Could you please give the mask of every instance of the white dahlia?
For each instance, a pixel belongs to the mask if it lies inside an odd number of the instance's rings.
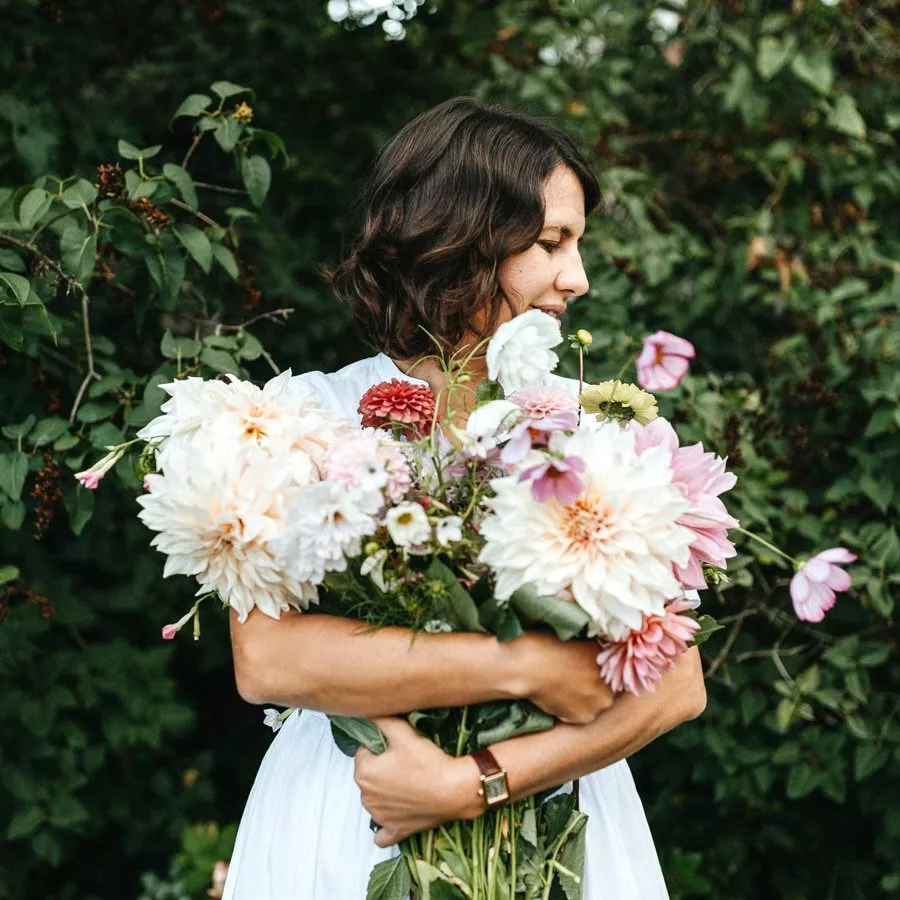
[[[315,587],[290,576],[276,558],[270,542],[283,531],[287,509],[300,489],[287,465],[251,446],[235,452],[234,447],[219,445],[212,434],[202,433],[190,441],[171,441],[167,449],[166,474],[151,474],[146,477],[147,492],[137,499],[142,508],[139,517],[149,529],[158,532],[150,544],[167,556],[163,577],[180,574],[196,577],[200,587],[198,594],[214,591],[245,620],[254,605],[274,619],[290,607],[304,609],[318,598]]]
[[[531,585],[541,594],[569,593],[577,604],[591,616],[593,630],[617,639],[629,630],[641,628],[644,614],[663,614],[666,599],[682,595],[682,590],[673,572],[673,564],[686,565],[692,534],[676,522],[689,505],[672,481],[671,453],[662,446],[638,455],[633,436],[614,423],[566,436],[557,449],[566,457],[574,456],[584,461],[583,490],[573,502],[565,504],[554,498],[541,502],[534,499],[530,484],[513,475],[492,480],[496,495],[486,501],[490,511],[479,528],[486,542],[478,559],[491,567],[496,576],[496,596],[503,601],[522,585]]]
[[[326,454],[324,465],[325,478],[342,485],[347,489],[360,489],[366,493],[383,490],[386,498],[392,502],[398,502],[409,491],[412,481],[409,465],[402,449],[386,439],[384,433],[371,428],[365,428],[340,438],[333,443]]]
[[[507,395],[524,388],[545,384],[550,373],[557,367],[559,360],[557,354],[550,349],[562,342],[559,322],[551,316],[537,309],[531,309],[515,317],[498,327],[488,345],[486,356],[489,378],[500,383]]]
[[[377,496],[374,502],[359,491],[348,491],[342,485],[325,481],[300,489],[295,495],[283,535],[273,543],[277,556],[290,574],[298,580],[320,585],[329,571],[344,571],[347,566],[347,557],[360,555],[362,539],[374,533],[379,525],[368,510],[381,506],[381,497]]]
[[[171,397],[161,408],[163,413],[137,433],[144,441],[161,441],[160,463],[165,469],[167,443],[173,438],[192,440],[199,435],[214,432],[223,444],[239,447],[248,445],[259,447],[271,456],[291,454],[287,461],[298,484],[306,484],[319,480],[322,462],[328,445],[338,436],[348,432],[351,424],[323,408],[309,391],[291,384],[291,371],[287,370],[260,387],[232,376],[229,381],[189,378],[161,386]]]

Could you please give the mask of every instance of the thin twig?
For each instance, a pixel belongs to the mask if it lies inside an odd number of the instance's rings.
[[[65,272],[60,263],[45,254],[32,244],[20,241],[5,234],[0,233],[0,241],[28,252],[39,258],[45,264],[50,268],[63,280],[72,288],[79,292],[82,296],[86,295],[85,287],[74,277]]]
[[[737,616],[734,625],[730,631],[726,640],[722,648],[705,673],[706,678],[714,675],[726,658],[738,635],[746,618],[751,615],[755,614],[756,610],[750,609],[745,611]]]
[[[73,422],[82,398],[91,380],[99,377],[94,368],[94,361],[89,318],[89,299],[86,291],[82,296],[82,309],[83,331],[87,356],[88,370],[77,392],[69,418],[69,424]]]
[[[224,228],[208,216],[198,210],[194,210],[188,205],[182,201],[175,198],[172,198],[169,202],[176,207],[192,214],[209,226],[217,228]]]
[[[268,319],[277,320],[275,319],[285,320],[296,311],[292,308],[284,308],[262,313],[242,323],[234,325],[217,324],[216,329],[217,334],[223,331],[242,331],[259,321]]]
[[[270,366],[275,374],[276,375],[281,374],[281,371],[270,354],[263,349],[260,353]]]
[[[199,131],[195,137],[192,143],[188,149],[184,158],[181,163],[181,167],[186,170],[188,162],[202,139],[205,132]]]
[[[247,191],[223,186],[215,185],[209,183],[194,181],[193,183],[195,188],[200,188],[207,189],[223,193],[236,195],[247,196]]]

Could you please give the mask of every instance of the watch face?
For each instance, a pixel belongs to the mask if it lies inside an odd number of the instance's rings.
[[[488,806],[504,802],[509,799],[509,795],[507,786],[505,773],[502,772],[488,777],[483,780],[485,796],[485,801]]]

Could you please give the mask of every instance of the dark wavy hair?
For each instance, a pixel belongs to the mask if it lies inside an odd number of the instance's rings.
[[[566,165],[576,174],[584,190],[586,215],[597,206],[600,186],[571,138],[555,126],[518,111],[486,106],[473,98],[459,97],[441,103],[407,124],[382,150],[362,199],[363,225],[346,258],[326,274],[337,297],[349,305],[357,332],[365,343],[396,358],[408,359],[436,349],[424,328],[447,350],[458,346],[479,311],[484,315],[483,335],[491,333],[506,302],[497,273],[502,259],[528,249],[537,239],[544,225],[543,182],[557,165]]]

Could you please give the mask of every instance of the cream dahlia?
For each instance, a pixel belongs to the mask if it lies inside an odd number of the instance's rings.
[[[235,608],[242,623],[255,605],[274,619],[290,607],[304,609],[318,598],[315,586],[290,577],[277,560],[270,541],[282,533],[286,514],[299,489],[289,466],[250,445],[235,452],[234,447],[222,447],[213,435],[203,432],[189,441],[171,441],[167,449],[166,473],[146,476],[150,491],[136,499],[142,509],[138,516],[149,529],[158,532],[150,544],[167,556],[163,577],[175,574],[195,576],[199,584],[198,594],[216,591],[223,602]]]
[[[479,528],[486,542],[478,559],[495,571],[497,599],[507,599],[519,586],[530,585],[542,594],[554,595],[569,590],[575,602],[592,617],[593,631],[610,634],[641,627],[643,614],[662,614],[666,600],[682,595],[672,567],[688,563],[691,533],[676,522],[689,505],[672,481],[671,454],[662,446],[637,454],[633,436],[610,422],[563,438],[555,449],[562,457],[577,457],[585,462],[581,492],[573,502],[564,503],[552,498],[542,502],[533,498],[531,485],[514,474],[491,481],[496,495],[486,501],[490,511]]]
[[[544,384],[548,376],[558,366],[559,358],[551,348],[562,342],[559,322],[551,316],[537,309],[531,309],[500,325],[488,344],[486,359],[489,379],[500,383],[507,394],[525,388]]]

